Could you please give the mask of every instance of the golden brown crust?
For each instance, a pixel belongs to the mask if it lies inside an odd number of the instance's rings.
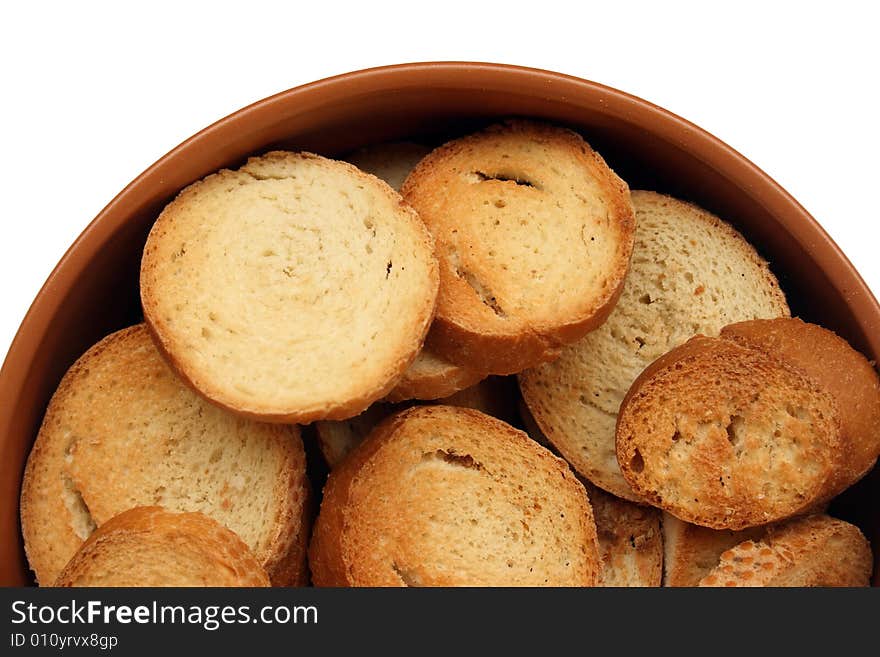
[[[744,529],[815,511],[862,476],[875,462],[880,446],[880,385],[872,366],[843,340],[826,329],[791,318],[745,321],[723,328],[718,339],[699,336],[657,360],[641,374],[625,397],[618,420],[617,453],[624,475],[637,491],[680,519],[717,529]]]
[[[511,427],[476,411],[446,406],[422,406],[403,411],[385,420],[329,477],[308,555],[314,583],[319,586],[423,586],[548,584],[553,585],[595,585],[598,576],[599,558],[593,517],[585,491],[563,462]]]
[[[766,524],[810,511],[821,501],[841,462],[841,422],[836,401],[813,381],[783,361],[725,339],[697,336],[654,362],[636,380],[621,405],[617,426],[617,455],[623,475],[638,494],[682,520],[717,529],[739,529]]]
[[[441,264],[437,316],[426,341],[435,352],[456,363],[497,374],[511,374],[556,357],[561,347],[578,339],[603,322],[619,296],[632,250],[635,221],[627,187],[576,132],[529,121],[510,121],[446,144],[422,159],[404,183],[401,193],[416,209],[434,235]],[[579,263],[581,246],[595,259],[600,255],[609,261],[594,278],[584,272],[580,281],[561,283],[554,274],[544,278],[544,269],[565,259],[553,250],[559,248]],[[552,213],[554,222],[572,229],[577,222],[577,239],[541,250],[544,245],[547,213]],[[555,315],[535,311],[534,294],[557,297]],[[527,251],[530,269],[516,274]],[[511,234],[512,221],[523,228],[517,238]],[[603,236],[598,241],[587,234],[598,231]],[[563,205],[574,199],[577,209]],[[529,228],[529,218],[539,223]],[[530,244],[512,243],[519,238]],[[514,156],[506,150],[517,149]]]
[[[305,456],[298,427],[255,423],[214,408],[182,384],[158,354],[143,323],[111,334],[90,349],[69,369],[52,398],[26,466],[21,495],[21,519],[27,557],[39,583],[51,583],[75,551],[94,530],[127,508],[158,503],[177,511],[205,511],[243,534],[243,527],[252,527],[250,539],[254,552],[276,585],[306,584],[305,548],[308,538],[310,486],[306,476]],[[250,504],[261,499],[271,515],[258,530]],[[243,461],[248,449],[261,450],[261,465],[251,472]],[[217,463],[228,465],[234,459],[239,471],[220,473]],[[223,447],[235,448],[237,456],[223,456]],[[244,491],[248,477],[255,477],[255,488]],[[214,449],[219,460],[211,461]],[[194,467],[200,476],[191,478]]]
[[[804,322],[797,318],[781,318],[770,320],[757,320],[737,323],[723,328],[721,336],[751,348],[758,349],[786,361],[812,378],[835,398],[842,412],[841,419],[845,443],[843,450],[845,459],[829,486],[827,500],[835,496],[860,479],[874,466],[880,453],[880,377],[866,358],[833,332],[820,326]]]
[[[442,399],[475,385],[485,378],[487,374],[451,362],[435,354],[425,347],[406,371],[395,387],[385,398],[390,402],[401,402],[409,400],[429,400]]]
[[[190,586],[242,587],[266,587],[270,585],[266,573],[244,542],[235,534],[202,513],[172,513],[160,507],[137,507],[123,512],[107,521],[86,540],[59,575],[54,585],[60,587],[87,586]]]
[[[621,284],[612,290],[590,317],[576,324],[560,327],[553,336],[534,331],[525,331],[516,335],[480,334],[463,329],[453,321],[436,314],[425,342],[429,348],[454,362],[478,367],[499,375],[515,374],[539,364],[555,360],[563,347],[576,341],[605,322],[616,304],[622,291],[622,282],[625,277],[625,269],[620,276]],[[444,284],[441,268],[441,290]],[[460,296],[466,296],[467,292],[462,292]]]
[[[434,314],[439,278],[433,240],[413,209],[384,182],[348,163],[327,159],[311,153],[291,153],[278,151],[252,158],[239,171],[222,170],[186,188],[161,213],[147,239],[141,265],[141,299],[145,319],[161,351],[183,381],[213,403],[245,417],[267,422],[304,424],[323,419],[336,420],[354,416],[390,392],[413,361],[422,346]],[[218,376],[211,364],[218,358],[201,356],[191,343],[198,338],[191,328],[182,331],[181,324],[199,321],[190,316],[172,317],[169,308],[176,313],[190,312],[191,298],[167,299],[172,286],[180,295],[179,273],[167,262],[183,263],[186,250],[179,244],[192,232],[191,225],[197,225],[194,235],[204,230],[198,223],[202,214],[211,212],[211,204],[224,194],[236,194],[239,188],[286,179],[289,174],[267,171],[274,166],[292,168],[298,161],[324,172],[343,174],[394,209],[395,221],[412,229],[414,242],[411,253],[421,257],[425,271],[423,291],[418,300],[408,305],[403,315],[398,311],[385,313],[388,322],[406,322],[410,330],[398,342],[394,357],[381,370],[374,368],[341,382],[330,396],[268,400],[266,396],[245,392],[251,372],[245,372],[241,381],[230,382],[227,377]],[[290,360],[286,341],[304,339],[296,334],[267,347],[277,351],[278,377],[299,366]],[[330,294],[345,294],[347,299],[356,292],[353,286],[340,284],[339,288],[314,289],[316,298]],[[265,289],[264,284],[242,288],[241,299]],[[216,331],[226,340],[234,341],[241,331],[230,329]],[[313,277],[306,276],[296,288],[302,291],[310,285],[318,285]],[[290,324],[275,322],[273,326],[307,323],[301,315],[290,317]],[[252,266],[247,264],[236,270],[244,279]],[[241,339],[236,345],[254,351],[254,347]],[[217,281],[216,289],[229,288],[229,281]],[[373,217],[367,216],[365,226],[372,230]],[[277,385],[266,388],[272,391],[283,390],[286,386]],[[234,265],[250,262],[244,254]],[[302,371],[313,371],[313,366],[301,366]],[[197,267],[188,271],[205,270],[203,263]],[[204,259],[211,260],[216,254],[208,253]],[[399,266],[394,275],[404,275]],[[213,334],[213,327],[202,329]],[[363,297],[376,295],[365,291]],[[311,353],[310,348],[297,353]],[[262,341],[263,335],[251,340]]]
[[[299,508],[287,507],[280,510],[275,523],[275,535],[270,544],[277,546],[276,551],[268,556],[262,564],[270,577],[273,586],[296,587],[308,586],[309,574],[307,560],[307,550],[313,518],[315,514],[313,495],[306,468],[304,451],[302,461],[289,468],[289,478],[286,484],[279,483],[276,495],[292,496],[299,500]]]
[[[822,515],[815,515],[791,521],[770,529],[764,538],[757,540],[747,540],[724,552],[717,566],[699,582],[699,586],[732,587],[868,587],[873,564],[870,546],[857,527],[837,519]]]

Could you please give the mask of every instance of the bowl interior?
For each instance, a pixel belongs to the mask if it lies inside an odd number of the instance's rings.
[[[826,235],[790,197],[750,163],[701,130],[645,102],[598,85],[547,72],[492,65],[426,64],[384,68],[341,76],[279,94],[224,119],[181,145],[145,172],[108,205],[71,248],[38,296],[10,351],[0,378],[0,585],[23,585],[33,582],[24,557],[18,517],[19,487],[26,458],[50,396],[70,364],[103,335],[141,320],[137,277],[141,251],[150,227],[163,206],[184,186],[224,166],[238,166],[248,156],[276,148],[308,150],[335,157],[365,144],[404,138],[434,144],[501,118],[519,116],[549,120],[577,129],[633,189],[652,189],[695,202],[721,216],[741,231],[770,263],[789,299],[793,314],[833,329],[873,360],[880,358],[880,309],[862,281]],[[880,489],[878,468],[835,502],[831,512],[858,524],[880,549],[880,512],[873,503]]]

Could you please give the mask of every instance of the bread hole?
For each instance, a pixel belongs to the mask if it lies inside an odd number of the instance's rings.
[[[63,498],[64,504],[70,516],[70,525],[76,535],[83,540],[87,539],[95,530],[97,526],[85,501],[81,493],[76,487],[72,478],[66,473],[62,473]]]
[[[630,460],[630,467],[633,472],[638,474],[644,471],[645,463],[640,451],[637,448]]]
[[[591,242],[595,242],[596,238],[592,231],[593,227],[585,224],[581,226],[580,235],[581,239],[585,246],[589,247]]]
[[[392,562],[391,567],[392,569],[406,587],[418,587],[423,586],[419,578],[415,574],[408,570],[399,566],[396,562]]]
[[[279,173],[262,171],[256,172],[244,169],[240,169],[239,171],[245,174],[254,180],[258,181],[277,180],[296,180],[296,176],[284,173]]]
[[[677,442],[681,439],[682,435],[681,435],[680,431],[676,430],[671,437],[672,442]]]
[[[207,327],[203,327],[201,330],[201,336],[205,339],[209,339],[213,336],[212,335],[210,331]]]
[[[391,260],[389,260],[386,265],[385,275],[385,279],[389,278],[390,274],[393,264]]]
[[[422,462],[437,461],[441,461],[454,466],[479,471],[484,471],[483,465],[468,454],[459,454],[452,450],[447,450],[439,449],[432,452],[425,452],[422,456]]]
[[[533,181],[524,176],[515,174],[511,172],[498,172],[494,174],[489,174],[475,169],[471,174],[471,178],[472,182],[477,183],[491,181],[495,181],[505,183],[513,183],[518,186],[531,187],[529,188],[541,189],[541,187]]]
[[[283,268],[282,269],[282,273],[288,277],[292,277],[294,272],[294,271],[293,267],[288,265]]]
[[[494,203],[495,207],[500,209],[506,207],[506,202],[502,199],[497,199]]]
[[[638,345],[638,349],[640,350],[646,343],[646,342],[642,337],[636,336],[634,340]]]
[[[474,291],[480,299],[480,301],[494,312],[499,318],[505,318],[506,314],[497,299],[488,287],[484,284],[471,272],[462,267],[457,252],[453,251],[449,254],[449,259],[454,269],[456,276],[468,284]]]
[[[650,293],[646,293],[639,297],[639,302],[643,304],[648,305],[652,304],[655,300],[651,298]]]
[[[786,404],[786,413],[791,417],[803,421],[807,420],[809,416],[808,411],[804,407],[800,406],[794,406],[790,404]]]
[[[68,443],[64,450],[64,461],[68,464],[72,463],[76,443],[76,439],[71,439]],[[129,428],[131,428],[131,423],[129,423]]]
[[[727,439],[733,447],[738,457],[742,451],[743,443],[745,436],[745,419],[740,415],[736,414],[731,416],[730,421],[726,428]]]

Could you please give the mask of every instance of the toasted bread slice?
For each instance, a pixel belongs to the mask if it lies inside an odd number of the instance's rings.
[[[823,500],[844,459],[840,410],[834,397],[805,374],[778,358],[727,339],[698,336],[655,361],[636,380],[621,405],[617,429],[617,456],[624,476],[637,493],[682,520],[717,529],[737,529],[766,524],[807,512]]]
[[[766,352],[782,359],[811,377],[833,396],[842,412],[841,420],[845,443],[843,453],[844,461],[829,484],[825,502],[836,496],[870,471],[880,454],[880,378],[871,363],[844,340],[826,328],[794,318],[743,322],[723,328],[721,336],[745,346]]]
[[[424,400],[442,399],[473,385],[485,377],[486,373],[452,362],[433,352],[429,347],[424,346],[387,398],[388,402],[399,402],[413,399]],[[399,190],[405,179],[418,162],[432,150],[427,147],[413,142],[386,142],[365,147],[348,155],[345,159],[364,171],[385,180],[394,190]]]
[[[575,341],[602,323],[614,305],[625,277],[633,242],[634,218],[627,187],[578,134],[561,128],[527,121],[511,121],[445,144],[422,159],[401,187],[404,198],[415,207],[435,238],[440,266],[441,285],[435,322],[427,343],[438,354],[455,363],[495,374],[510,374],[556,357],[561,346]]]
[[[636,504],[613,496],[587,482],[586,487],[595,519],[602,565],[600,572],[600,585],[606,587],[657,587],[661,585],[663,566],[663,545],[659,511],[651,507]]]
[[[407,408],[409,404],[376,403],[356,417],[343,421],[326,421],[315,423],[319,446],[330,468],[334,468],[354,447],[361,443],[380,422],[393,413]],[[516,401],[519,397],[515,382],[508,378],[491,376],[438,402],[443,404],[475,409],[509,423],[515,422],[516,416]]]
[[[870,546],[858,528],[846,522],[823,515],[816,515],[791,521],[769,530],[763,539],[745,541],[723,553],[719,564],[700,582],[699,586],[750,587],[868,587],[873,564]]]
[[[717,335],[723,326],[741,320],[789,315],[788,305],[768,265],[734,229],[713,215],[693,205],[651,192],[635,191],[631,194],[637,217],[636,239],[631,266],[620,300],[606,322],[577,343],[564,349],[559,360],[524,372],[519,377],[523,397],[546,436],[579,473],[598,486],[618,496],[635,501],[639,499],[621,475],[615,452],[615,428],[619,406],[633,381],[649,363],[696,334]]]
[[[595,586],[600,566],[594,521],[586,492],[563,461],[505,423],[474,410],[441,405],[415,407],[389,417],[330,474],[309,551],[314,584],[321,586],[423,586],[508,585]]]
[[[388,183],[394,190],[399,191],[406,178],[419,161],[427,155],[433,149],[418,143],[406,141],[397,142],[385,142],[366,146],[350,153],[343,158],[365,172],[372,174]]]
[[[40,584],[51,584],[90,533],[121,512],[136,506],[161,505],[171,511],[203,512],[235,532],[249,546],[275,585],[302,584],[307,580],[304,558],[308,532],[309,485],[306,476],[304,451],[298,427],[258,423],[234,415],[212,405],[186,387],[160,357],[143,323],[110,335],[86,352],[67,372],[50,403],[26,467],[21,496],[21,518],[27,556]]]
[[[214,520],[200,513],[171,513],[160,507],[135,507],[113,517],[96,530],[77,551],[59,575],[54,586],[66,587],[269,587],[268,576],[247,546],[238,536]]]
[[[756,527],[738,531],[710,529],[682,521],[667,513],[663,513],[662,524],[664,557],[663,566],[663,587],[694,587],[718,565],[723,553],[746,540],[759,540],[766,532],[766,527]]]
[[[268,421],[305,423],[321,419],[343,419],[355,415],[389,392],[419,351],[433,316],[439,279],[432,239],[418,217],[387,184],[351,165],[305,153],[274,152],[250,160],[241,169],[220,171],[185,189],[161,214],[148,236],[141,267],[141,296],[146,320],[175,369],[198,391],[213,402],[248,417]]]

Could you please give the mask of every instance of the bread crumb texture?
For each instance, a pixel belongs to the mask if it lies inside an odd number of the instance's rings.
[[[523,434],[500,421],[473,410],[446,406],[424,406],[406,410],[387,419],[330,475],[310,548],[310,561],[314,584],[325,586],[542,586],[593,586],[598,582],[599,560],[595,526],[587,495],[566,464]]]
[[[86,352],[68,371],[51,401],[27,464],[21,498],[21,518],[27,556],[39,584],[51,584],[82,543],[98,528],[118,514],[132,507],[158,505],[177,512],[202,512],[233,531],[245,542],[276,584],[304,583],[304,555],[308,532],[307,511],[309,496],[303,447],[298,427],[259,423],[233,415],[210,404],[181,383],[157,351],[144,324],[113,333]]]
[[[250,159],[240,170],[222,170],[183,190],[162,212],[148,238],[141,265],[141,293],[145,317],[174,367],[205,397],[236,412],[262,420],[304,423],[319,419],[342,419],[355,415],[389,392],[420,349],[434,313],[439,276],[431,238],[415,212],[385,183],[349,164],[306,153],[273,152]]]
[[[834,398],[814,381],[782,361],[758,350],[745,348],[727,339],[698,336],[657,360],[637,379],[622,405],[617,430],[617,456],[625,477],[638,493],[682,520],[717,529],[739,529],[769,523],[805,512],[820,502],[842,461],[843,440],[839,409]]]

